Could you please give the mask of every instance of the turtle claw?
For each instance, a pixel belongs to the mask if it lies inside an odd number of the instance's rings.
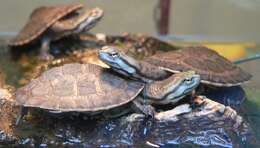
[[[147,105],[143,106],[143,107],[141,111],[147,116],[153,118],[155,117],[155,109],[150,105]]]
[[[150,105],[144,105],[142,104],[138,101],[133,101],[135,107],[139,109],[138,110],[145,114],[145,115],[149,117],[154,118],[156,113],[154,107],[153,107]]]

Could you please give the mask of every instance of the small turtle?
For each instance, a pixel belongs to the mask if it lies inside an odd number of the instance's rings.
[[[237,86],[251,79],[251,75],[244,71],[240,68],[225,58],[221,56],[216,52],[212,50],[205,47],[198,47],[184,48],[180,50],[175,51],[171,51],[162,53],[149,57],[142,61],[138,61],[122,52],[123,51],[119,49],[111,46],[104,46],[99,52],[99,56],[101,60],[110,66],[116,71],[125,75],[129,77],[132,77],[143,80],[144,82],[148,82],[156,80],[161,80],[169,77],[172,73],[176,73],[184,71],[192,70],[201,76],[201,82],[208,85],[220,87],[226,87]]]
[[[252,76],[233,63],[227,59],[220,55],[215,51],[205,47],[200,46],[198,47],[192,47],[184,48],[180,50],[174,52],[170,52],[160,53],[145,59],[145,61],[156,66],[160,66],[164,70],[175,73],[183,71],[191,70],[196,71],[200,75],[202,79],[202,83],[214,86],[221,87],[225,87],[238,86],[245,82],[249,81]]]
[[[240,103],[244,98],[243,91],[240,93],[242,89],[235,89],[234,87],[239,87],[239,85],[247,81],[251,78],[251,75],[245,72],[241,69],[226,59],[215,52],[209,49],[202,47],[187,48],[176,51],[172,51],[159,54],[153,56],[141,61],[139,61],[127,55],[119,49],[114,47],[106,46],[99,51],[99,55],[100,59],[111,67],[117,72],[129,77],[141,80],[144,82],[148,83],[155,80],[162,80],[167,78],[173,74],[188,70],[194,70],[197,74],[201,75],[201,80],[202,84],[197,88],[196,94],[208,96],[212,96],[212,91],[213,92],[225,93],[225,95],[213,95],[217,98],[212,98],[226,105],[229,105],[237,109]],[[236,92],[234,93],[238,95],[231,95],[235,90],[240,90],[240,92]],[[242,96],[235,97],[240,94]],[[216,91],[220,89],[222,91]],[[191,94],[195,96],[195,93]]]
[[[32,13],[27,24],[23,28],[18,35],[9,42],[9,46],[13,47],[22,46],[30,43],[36,40],[41,40],[41,53],[40,57],[44,59],[48,59],[52,58],[48,52],[50,47],[49,46],[50,42],[54,40],[58,40],[64,36],[75,34],[89,30],[95,26],[103,16],[103,12],[100,8],[96,8],[84,11],[80,13],[78,11],[82,9],[85,6],[82,4],[66,4],[68,5],[48,6],[42,6],[35,9]]]
[[[66,64],[59,67],[55,67],[45,72],[39,77],[33,80],[27,85],[17,90],[16,95],[16,100],[17,104],[26,107],[32,107],[61,112],[85,112],[93,113],[102,111],[117,107],[130,102],[133,101],[135,106],[147,115],[154,115],[154,110],[150,105],[142,104],[139,99],[135,99],[138,94],[143,90],[144,99],[150,104],[164,104],[173,103],[187,95],[199,84],[200,76],[191,71],[180,73],[172,76],[162,81],[155,81],[145,85],[145,83],[123,78],[108,70],[96,65],[88,64]]]

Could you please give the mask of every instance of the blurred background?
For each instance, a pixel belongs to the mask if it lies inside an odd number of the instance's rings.
[[[260,0],[214,0],[198,0],[194,1],[188,0],[169,0],[169,29],[168,33],[175,39],[185,40],[210,41],[252,41],[256,42],[260,41],[260,18]],[[110,34],[119,34],[125,32],[139,32],[153,35],[157,35],[158,31],[156,23],[160,18],[160,7],[159,0],[96,0],[26,0],[8,0],[0,2],[0,17],[1,21],[0,28],[1,35],[13,35],[22,28],[33,9],[39,6],[73,2],[84,2],[89,8],[98,6],[105,10],[105,17],[93,30],[93,32],[100,32]]]

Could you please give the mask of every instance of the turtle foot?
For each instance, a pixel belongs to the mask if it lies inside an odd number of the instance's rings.
[[[155,108],[150,105],[144,105],[137,101],[133,101],[136,108],[137,106],[138,110],[145,114],[146,116],[154,118],[154,117],[156,113]]]
[[[177,121],[178,119],[177,115],[178,116],[182,114],[191,113],[192,111],[192,109],[190,105],[188,104],[183,104],[181,105],[180,105],[170,110],[157,113],[155,117],[155,119],[159,120],[160,121]]]
[[[155,114],[155,109],[150,105],[147,105],[143,106],[143,107],[141,111],[147,116],[154,118]]]
[[[146,105],[148,106],[144,106],[143,111],[144,114],[150,117],[154,118],[155,113],[155,109],[150,105]]]

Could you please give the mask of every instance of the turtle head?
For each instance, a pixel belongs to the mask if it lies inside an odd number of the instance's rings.
[[[189,94],[199,85],[200,81],[200,75],[196,75],[194,71],[188,71],[186,72],[182,72],[175,74],[168,78],[164,80],[160,81],[155,81],[149,85],[147,86],[145,95],[151,98],[155,98],[153,100],[155,104],[165,104],[174,103],[178,101],[184,97]]]
[[[95,26],[100,20],[103,16],[104,14],[103,10],[99,8],[94,8],[90,10],[85,10],[85,11],[79,14],[78,19],[77,21],[80,22],[79,26],[77,28],[76,32],[88,31],[89,30]]]
[[[135,74],[136,74],[136,70],[139,65],[137,61],[131,57],[127,55],[121,50],[115,47],[109,46],[105,46],[100,49],[102,50],[99,50],[99,57],[102,61],[108,65],[114,70],[126,76],[131,76]]]
[[[176,74],[172,76],[177,81],[170,81],[168,86],[165,91],[166,97],[165,95],[165,100],[170,102],[173,103],[181,99],[192,92],[200,83],[200,75],[194,73],[196,72],[193,71],[186,71],[188,72],[183,72]],[[171,79],[171,78],[172,77],[168,78]]]

